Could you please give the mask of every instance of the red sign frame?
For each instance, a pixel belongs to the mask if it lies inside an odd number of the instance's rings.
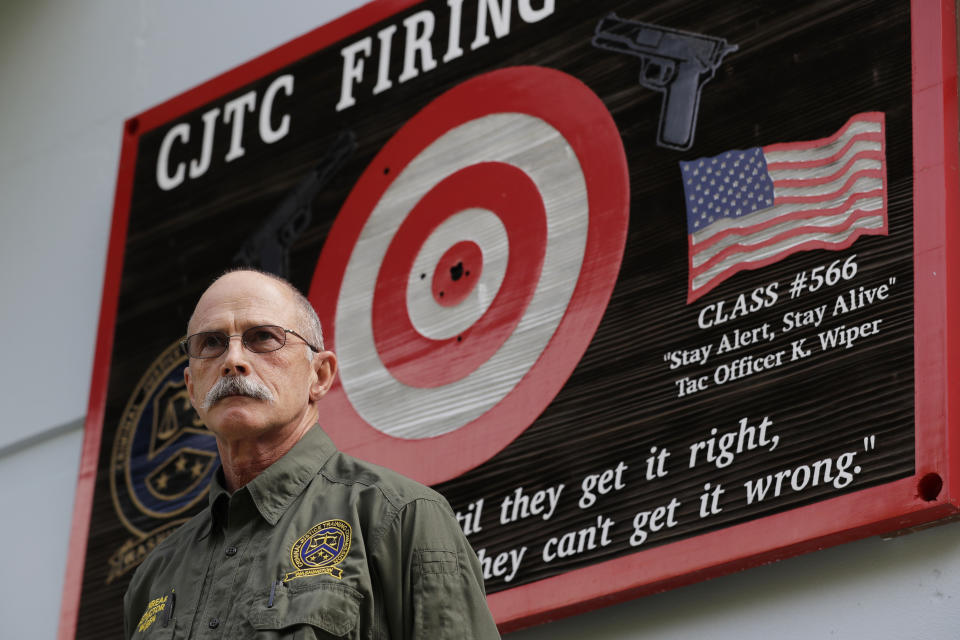
[[[956,514],[960,509],[960,457],[954,451],[960,443],[959,424],[953,414],[960,410],[960,392],[956,383],[960,361],[960,287],[960,199],[958,137],[957,56],[955,3],[949,0],[911,0],[913,86],[915,334],[916,470],[913,476],[558,575],[491,595],[488,602],[502,631],[508,631],[856,539],[911,528]],[[415,4],[414,0],[377,0],[126,121],[123,139],[89,402],[73,518],[58,637],[67,640],[75,634],[105,408],[108,378],[139,136],[202,105]]]

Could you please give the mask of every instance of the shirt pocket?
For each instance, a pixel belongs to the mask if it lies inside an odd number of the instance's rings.
[[[252,625],[258,632],[258,638],[307,640],[318,639],[360,637],[356,630],[360,614],[360,604],[364,596],[348,585],[324,583],[299,589],[282,586],[276,589],[273,607],[263,605],[254,611],[250,619]]]

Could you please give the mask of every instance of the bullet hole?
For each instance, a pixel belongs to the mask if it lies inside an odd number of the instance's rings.
[[[464,268],[462,262],[459,262],[450,269],[451,275],[451,279],[454,281],[458,281],[463,275]]]
[[[942,489],[943,485],[943,481],[939,474],[933,473],[929,473],[922,477],[918,483],[918,495],[924,500],[929,502],[936,500]]]
[[[388,167],[384,167],[383,171],[384,175],[388,175],[390,171],[390,168]]]
[[[457,336],[457,341],[458,343],[462,341],[462,336]]]
[[[426,278],[426,273],[421,273],[420,278],[421,280]]]

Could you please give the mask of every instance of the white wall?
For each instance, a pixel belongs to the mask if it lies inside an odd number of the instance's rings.
[[[0,638],[55,638],[70,525],[74,484],[82,438],[123,120],[360,5],[358,0],[289,0],[283,3],[217,0],[57,2],[53,0],[5,0],[0,6],[0,247],[0,335],[4,336],[0,380],[0,401],[5,410],[0,439]],[[512,634],[518,640],[581,638],[588,634],[598,639],[657,638],[960,638],[960,525],[954,524],[889,541],[867,540]]]

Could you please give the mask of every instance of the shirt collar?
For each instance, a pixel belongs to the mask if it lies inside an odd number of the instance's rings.
[[[263,518],[271,525],[275,525],[290,505],[302,492],[329,459],[337,450],[331,439],[318,425],[314,425],[286,454],[262,472],[246,486],[257,509]]]
[[[258,512],[271,526],[276,524],[290,505],[303,491],[310,481],[337,450],[331,439],[318,425],[314,425],[288,452],[244,487],[249,493]],[[221,517],[231,497],[221,479],[222,469],[218,469],[210,482],[208,499],[210,518],[198,533],[198,539],[204,539],[209,533],[219,511]]]

